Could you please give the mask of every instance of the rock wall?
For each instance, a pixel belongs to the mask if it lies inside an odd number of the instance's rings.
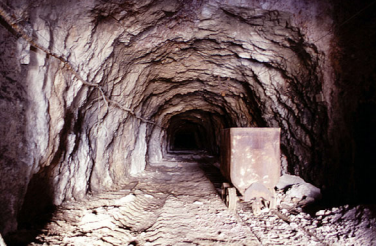
[[[33,164],[33,158],[28,153],[27,111],[29,104],[27,93],[28,86],[25,82],[25,74],[27,71],[24,66],[20,64],[20,48],[24,44],[20,39],[19,41],[11,31],[11,27],[2,22],[0,29],[0,113],[0,158],[0,209],[1,219],[0,228],[1,234],[3,234],[16,229],[15,224],[8,221],[14,222],[16,216],[22,205],[22,198],[25,194],[27,185],[31,175],[31,171]]]
[[[348,199],[360,201],[364,203],[376,203],[376,193],[370,191],[376,187],[376,181],[374,177],[376,173],[376,157],[375,153],[376,145],[376,90],[375,86],[376,76],[376,35],[374,31],[376,27],[376,5],[371,1],[363,0],[358,2],[348,1],[333,1],[333,7],[338,10],[332,15],[336,24],[333,30],[334,36],[329,57],[333,65],[333,71],[334,77],[333,84],[335,88],[332,95],[332,115],[333,129],[330,133],[332,160],[327,169],[332,175],[342,177],[338,179],[328,179],[332,187],[336,187],[336,197],[340,194],[344,194]]]
[[[15,229],[18,221],[21,226],[31,226],[33,222],[28,218],[64,201],[83,198],[86,194],[119,188],[127,182],[127,177],[141,173],[147,165],[156,165],[167,158],[174,136],[182,126],[188,129],[200,129],[206,143],[202,148],[211,154],[218,155],[219,131],[226,127],[282,127],[281,148],[287,163],[287,172],[298,175],[320,187],[329,184],[325,171],[333,161],[335,149],[328,148],[331,134],[335,131],[337,99],[333,97],[336,87],[330,57],[333,47],[331,7],[322,1],[301,2],[293,0],[281,3],[272,1],[170,1],[100,1],[28,1],[16,0],[1,5],[4,13],[9,13],[14,23],[12,27],[3,16],[0,27],[1,37],[1,88],[1,155],[0,184],[2,201],[0,232],[5,234]],[[27,43],[15,30],[16,25],[35,42]]]

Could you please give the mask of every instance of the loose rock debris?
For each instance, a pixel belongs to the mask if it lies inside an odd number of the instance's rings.
[[[319,211],[313,215],[303,212],[301,208],[292,206],[288,209],[280,207],[276,210],[263,209],[260,215],[253,215],[250,204],[239,200],[236,212],[229,211],[218,194],[216,189],[197,164],[190,163],[174,168],[159,168],[159,170],[148,170],[138,177],[136,181],[121,190],[91,196],[82,201],[67,202],[60,206],[54,214],[52,219],[30,245],[103,245],[107,246],[116,245],[376,245],[376,223],[371,208],[360,206],[354,207],[344,206]],[[279,199],[284,195],[280,190]]]

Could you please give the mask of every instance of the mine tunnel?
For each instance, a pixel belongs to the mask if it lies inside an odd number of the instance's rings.
[[[68,203],[84,201],[96,195],[129,189],[132,194],[122,194],[130,201],[135,201],[149,189],[141,185],[147,178],[154,177],[160,188],[172,181],[180,169],[188,168],[197,185],[201,177],[191,163],[204,164],[207,176],[219,175],[221,131],[228,128],[280,128],[281,175],[292,175],[321,190],[322,199],[315,209],[339,207],[351,211],[356,208],[366,212],[376,202],[375,159],[376,140],[375,37],[375,2],[367,0],[357,1],[308,1],[168,0],[128,0],[34,1],[0,1],[0,164],[0,233],[11,246],[13,234],[35,229],[34,220],[41,217],[46,224]],[[172,197],[155,194],[168,205],[177,196],[169,191]],[[329,244],[337,241],[326,241],[317,236],[319,242]],[[135,246],[137,239],[131,239],[127,243]],[[198,200],[191,203],[196,205],[206,203]],[[134,229],[133,237],[142,230]],[[176,186],[190,180],[184,178]]]
[[[169,146],[168,148],[169,152],[178,151],[185,151],[204,150],[208,150],[210,145],[209,138],[207,131],[199,122],[197,123],[191,121],[179,119],[175,121],[168,132]]]

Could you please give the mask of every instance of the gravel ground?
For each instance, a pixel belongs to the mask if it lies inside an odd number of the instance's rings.
[[[11,237],[8,245],[21,245],[20,241],[27,245],[213,245],[376,245],[376,226],[374,212],[374,207],[359,206],[351,207],[347,205],[318,211],[313,215],[303,212],[301,208],[288,204],[278,210],[270,211],[265,207],[258,216],[253,214],[250,204],[239,199],[236,212],[228,210],[218,194],[218,186],[222,181],[214,167],[206,165],[200,167],[193,163],[181,163],[177,167],[151,168],[132,181],[121,190],[90,196],[85,200],[65,203],[56,210],[51,220],[39,234],[34,238],[32,243],[26,243],[25,239],[28,232],[23,231]],[[279,200],[283,200],[284,192],[278,192]]]

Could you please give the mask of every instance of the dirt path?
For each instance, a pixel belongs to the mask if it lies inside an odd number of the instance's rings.
[[[244,225],[235,214],[229,211],[218,195],[213,185],[205,176],[203,171],[195,164],[186,164],[176,168],[161,168],[153,170],[148,170],[133,183],[122,190],[114,192],[109,192],[91,197],[84,201],[67,203],[63,204],[54,215],[52,222],[47,225],[45,233],[37,237],[38,242],[31,243],[31,245],[117,245],[260,245],[258,239],[253,235],[248,226]]]
[[[336,245],[362,245],[356,242],[366,245],[371,241],[363,233],[373,234],[372,220],[364,220],[358,227],[354,226],[353,232],[348,232],[348,221],[336,218],[342,213],[346,217],[352,210],[348,209],[340,213],[334,214],[327,211],[321,212],[331,216],[342,223],[333,223],[329,221],[325,224],[325,216],[314,218],[301,211],[294,214],[284,209],[275,212],[264,210],[260,216],[254,216],[248,203],[238,202],[238,207],[236,212],[229,211],[218,194],[218,188],[222,181],[218,169],[211,165],[200,165],[192,163],[182,163],[174,168],[160,167],[147,170],[121,190],[90,196],[86,200],[66,203],[59,207],[41,234],[37,236],[35,241],[27,245],[104,245],[108,246],[115,245]],[[363,227],[372,229],[358,230]]]

